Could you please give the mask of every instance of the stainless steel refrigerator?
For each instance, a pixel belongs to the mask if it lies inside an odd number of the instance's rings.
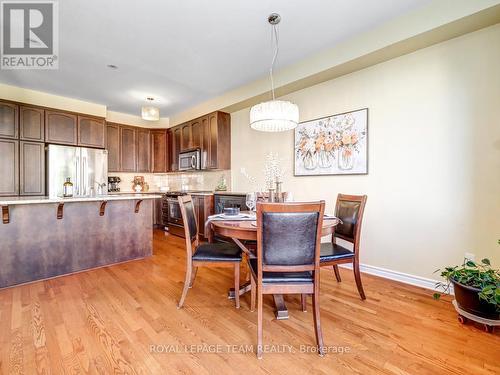
[[[47,184],[49,197],[63,197],[63,185],[67,178],[70,177],[73,184],[73,196],[82,197],[102,194],[103,195],[107,194],[107,179],[108,159],[107,150],[68,146],[49,145],[47,151]]]

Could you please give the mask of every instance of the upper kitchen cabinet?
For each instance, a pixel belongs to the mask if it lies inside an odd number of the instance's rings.
[[[45,141],[45,111],[39,108],[24,106],[20,106],[19,113],[19,125],[20,139],[28,141],[43,142]]]
[[[137,167],[136,163],[137,159],[137,133],[136,128],[132,127],[124,126],[120,126],[120,166],[122,172],[135,172]]]
[[[136,149],[137,153],[137,165],[136,172],[151,172],[151,147],[150,130],[146,129],[136,128],[137,145]]]
[[[231,145],[230,120],[230,115],[227,113],[217,111],[208,115],[206,121],[206,128],[204,134],[205,138],[204,140],[206,156],[206,169],[230,169]]]
[[[19,194],[19,141],[7,139],[0,139],[0,196],[13,196]]]
[[[190,122],[191,132],[191,140],[190,144],[191,148],[201,148],[202,144],[202,120],[203,119],[199,118]]]
[[[183,151],[188,150],[192,148],[192,138],[191,123],[188,122],[180,126],[181,130],[180,147],[180,151]]]
[[[120,131],[120,126],[116,124],[107,123],[106,129],[107,133],[106,140],[107,144],[108,156],[108,172],[121,172],[120,159],[121,142]]]
[[[170,153],[171,171],[178,171],[178,164],[179,154],[181,150],[181,134],[182,130],[180,125],[176,127],[169,130],[169,139]]]
[[[105,123],[104,119],[95,117],[83,116],[78,116],[78,145],[81,146],[88,147],[105,148],[106,144],[105,141],[106,132]]]
[[[168,134],[166,130],[151,130],[151,143],[152,147],[151,156],[151,171],[154,173],[161,173],[169,171],[168,160],[168,154],[167,150],[168,138]]]
[[[7,102],[0,101],[0,138],[6,138],[17,139],[19,134],[18,119],[18,105]]]
[[[44,143],[21,141],[20,144],[20,182],[19,195],[32,195],[41,196],[45,195],[45,148]]]
[[[45,111],[45,138],[46,142],[67,145],[77,145],[78,138],[77,123],[77,116],[69,113],[52,111]]]
[[[171,171],[178,171],[178,157],[180,152],[191,149],[200,148],[202,157],[201,164],[201,169],[230,169],[230,154],[231,150],[230,143],[230,114],[218,111],[175,127],[169,129],[170,136],[169,141],[171,156]]]

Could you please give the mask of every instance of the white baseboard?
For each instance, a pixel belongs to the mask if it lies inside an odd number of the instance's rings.
[[[436,283],[439,281],[414,275],[404,273],[387,269],[380,267],[362,264],[360,264],[360,271],[369,274],[392,280],[428,289],[442,292],[442,290],[436,289]],[[343,268],[352,269],[352,264],[344,264],[338,266]],[[453,294],[453,289],[451,285],[450,294]]]

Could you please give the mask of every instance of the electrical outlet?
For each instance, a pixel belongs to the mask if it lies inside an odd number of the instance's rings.
[[[464,255],[464,257],[466,260],[475,261],[475,254],[470,252],[466,252]]]

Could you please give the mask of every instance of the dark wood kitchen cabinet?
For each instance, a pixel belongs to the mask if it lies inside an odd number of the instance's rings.
[[[19,134],[18,113],[19,109],[18,105],[12,103],[0,101],[0,138],[4,138],[17,139]]]
[[[170,138],[169,142],[171,157],[171,171],[178,171],[178,157],[180,152],[196,148],[201,149],[201,169],[230,169],[231,140],[230,123],[230,114],[218,111],[207,115],[169,129]]]
[[[202,141],[201,136],[202,138],[202,126],[201,117],[190,122],[191,131],[191,135],[190,148],[201,148]]]
[[[77,115],[69,113],[53,111],[45,111],[45,139],[47,143],[53,143],[67,145],[77,145],[78,139],[78,132]]]
[[[151,147],[150,130],[146,129],[136,128],[137,146],[136,148],[137,152],[137,165],[136,172],[151,172],[150,162],[151,164]]]
[[[151,171],[154,173],[163,173],[169,171],[168,158],[168,134],[166,130],[152,130],[151,133]]]
[[[21,195],[45,195],[45,143],[21,141],[19,153],[20,155],[19,193]]]
[[[230,114],[218,111],[208,115],[206,127],[208,127],[205,142],[208,144],[205,146],[206,152],[206,169],[230,169],[231,147],[230,118]]]
[[[209,195],[192,195],[194,209],[197,218],[199,235],[204,238],[208,237],[208,233],[205,233],[205,224],[209,216],[214,213],[214,198],[213,193]]]
[[[136,163],[137,159],[137,142],[136,144],[137,135],[136,128],[132,127],[124,126],[120,126],[120,166],[122,172],[135,172],[137,167]]]
[[[154,198],[153,211],[153,224],[156,226],[164,227],[165,225],[164,221],[163,220],[163,199],[161,198],[156,198],[155,200]]]
[[[121,143],[120,130],[120,126],[116,124],[107,123],[106,129],[107,133],[106,138],[108,154],[108,172],[121,172],[120,157]]]
[[[45,111],[39,108],[24,106],[20,106],[19,113],[19,125],[20,139],[28,141],[45,142]]]
[[[191,123],[186,123],[180,126],[181,130],[180,147],[180,151],[183,151],[188,150],[192,148],[192,140]]]
[[[78,115],[78,145],[81,146],[86,147],[105,148],[106,144],[105,142],[106,130],[104,118],[100,118]]]
[[[171,129],[169,133],[170,158],[171,166],[171,171],[178,171],[178,164],[179,154],[181,150],[181,134],[182,130],[180,126]]]
[[[13,196],[19,194],[19,141],[7,139],[0,139],[0,196]]]

